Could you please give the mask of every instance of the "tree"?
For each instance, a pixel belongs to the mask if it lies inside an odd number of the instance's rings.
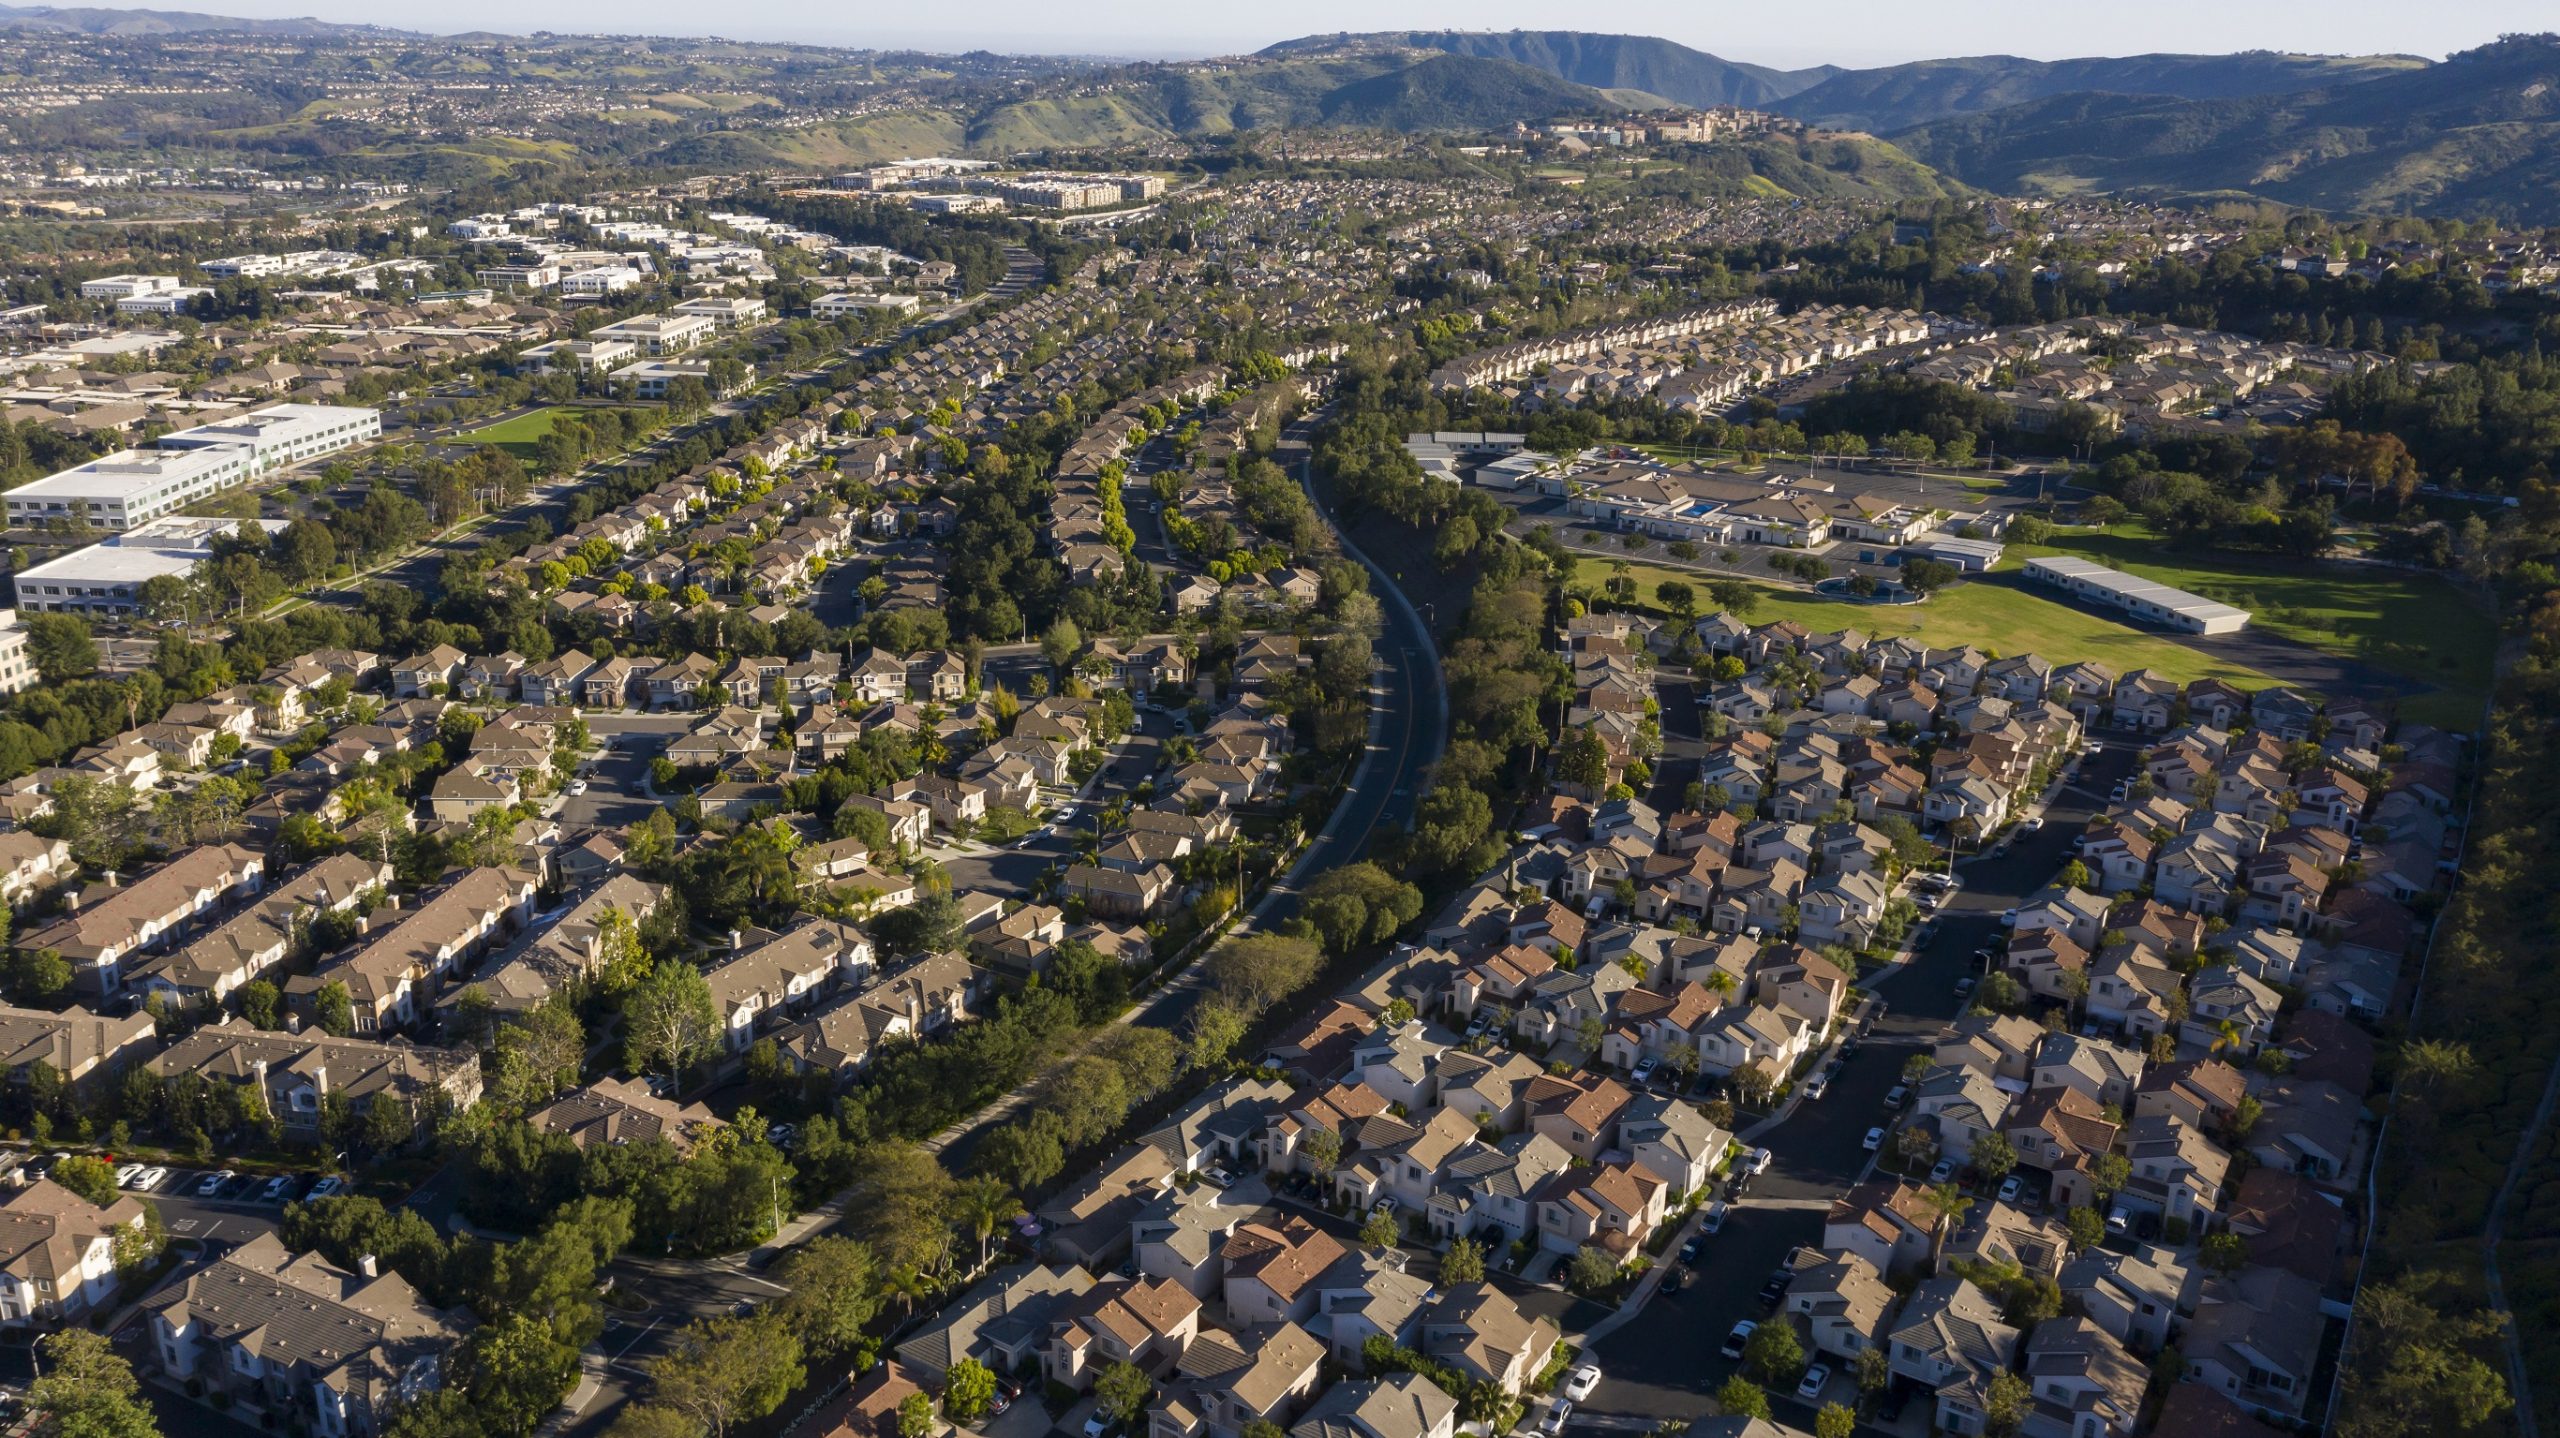
[[[57,685],[95,673],[98,664],[96,645],[87,621],[71,614],[27,613],[19,620],[27,636],[28,654],[46,685]]]
[[[804,1378],[800,1343],[778,1315],[769,1311],[745,1318],[716,1318],[694,1322],[680,1332],[672,1350],[646,1364],[656,1401],[686,1414],[717,1438],[734,1425],[770,1414]]]
[[[1229,1003],[1206,1001],[1195,1007],[1190,1022],[1190,1033],[1185,1045],[1185,1063],[1192,1068],[1212,1068],[1225,1063],[1249,1030],[1249,1020],[1244,1011]]]
[[[1985,1183],[1996,1185],[2016,1169],[2017,1153],[2004,1134],[1992,1130],[1977,1137],[1972,1149],[1971,1164],[1977,1174]]]
[[[1121,1361],[1106,1366],[1096,1377],[1094,1390],[1099,1408],[1124,1424],[1134,1421],[1144,1410],[1154,1386],[1145,1371],[1132,1363]]]
[[[1621,1269],[1619,1261],[1605,1250],[1595,1245],[1584,1245],[1576,1250],[1568,1268],[1568,1280],[1572,1287],[1586,1294],[1594,1293],[1607,1287],[1618,1279]]]
[[[2074,1249],[2087,1251],[2103,1242],[2105,1234],[2104,1220],[2095,1208],[2083,1206],[2070,1208],[2063,1217]]]
[[[1400,1231],[1392,1210],[1381,1207],[1371,1210],[1358,1233],[1359,1242],[1372,1247],[1383,1248],[1395,1246],[1400,1236]]]
[[[1932,1254],[1933,1264],[1948,1232],[1960,1223],[1974,1201],[1953,1183],[1943,1183],[1924,1190],[1921,1195],[1921,1203],[1932,1214]]]
[[[954,1213],[980,1244],[979,1266],[986,1264],[991,1236],[1000,1226],[1024,1212],[1021,1202],[1001,1180],[982,1174],[960,1182],[955,1196]]]
[[[1313,981],[1322,964],[1322,952],[1313,941],[1274,935],[1230,939],[1215,949],[1203,963],[1203,972],[1214,990],[1247,1012],[1264,1010]]]
[[[2094,1189],[2103,1197],[2111,1196],[2122,1189],[2131,1177],[2130,1163],[2123,1155],[2110,1153],[2100,1155],[2091,1163],[2091,1178]]]
[[[319,988],[314,995],[315,1019],[323,1031],[334,1036],[344,1036],[354,1033],[354,1020],[351,996],[343,981],[332,980]]]
[[[239,993],[242,1015],[257,1028],[272,1030],[282,1028],[282,997],[276,985],[266,979],[257,979],[241,986]]]
[[[930,1438],[936,1428],[931,1399],[921,1391],[906,1395],[895,1410],[899,1438]]]
[[[108,1336],[68,1327],[38,1340],[41,1376],[33,1383],[28,1396],[29,1410],[42,1415],[33,1432],[45,1438],[158,1438],[159,1430],[152,1414],[139,1397],[139,1386],[129,1364],[115,1352]]]
[[[554,1409],[575,1384],[579,1362],[578,1349],[560,1341],[547,1323],[524,1313],[510,1313],[475,1330],[456,1355],[454,1381],[470,1399],[474,1411],[498,1430],[521,1438]]]
[[[2499,1344],[2508,1316],[2494,1310],[2473,1307],[2442,1275],[2423,1271],[2405,1274],[2390,1283],[2367,1283],[2357,1298],[2353,1341],[2342,1363],[2345,1385],[2334,1426],[2342,1438],[2400,1438],[2472,1432],[2508,1411],[2514,1405],[2502,1373],[2476,1355]],[[2458,1307],[2436,1305],[2438,1289],[2445,1289]]]
[[[1042,656],[1052,669],[1064,671],[1083,648],[1083,637],[1077,625],[1070,619],[1060,618],[1044,632],[1039,642]]]
[[[1905,561],[1900,570],[1902,584],[1914,591],[1924,594],[1952,583],[1961,578],[1963,571],[1954,564],[1937,560],[1914,559]]]
[[[101,1207],[114,1203],[119,1195],[114,1168],[107,1160],[93,1155],[77,1154],[66,1158],[56,1165],[50,1176],[53,1181]]]
[[[495,1056],[490,1081],[491,1095],[499,1102],[518,1109],[531,1109],[577,1083],[586,1053],[585,1035],[570,1002],[555,997],[524,1013],[499,1023],[493,1036]]]
[[[1300,1147],[1313,1172],[1320,1176],[1329,1174],[1339,1161],[1343,1146],[1341,1136],[1332,1129],[1312,1128],[1301,1142]]]
[[[1450,1286],[1482,1281],[1485,1274],[1485,1253],[1483,1247],[1464,1237],[1454,1240],[1442,1259],[1439,1276],[1441,1286]]]
[[[1792,1383],[1805,1364],[1804,1349],[1791,1321],[1781,1316],[1759,1324],[1746,1342],[1744,1362],[1766,1382],[1773,1384]]]
[[[877,1315],[883,1298],[877,1262],[869,1249],[857,1241],[838,1235],[824,1235],[789,1249],[774,1273],[776,1280],[791,1291],[776,1306],[811,1357],[824,1360],[853,1350],[862,1340],[864,1330]]]
[[[2032,1391],[2026,1380],[2015,1372],[2004,1369],[1994,1375],[1985,1395],[1985,1432],[1999,1438],[2008,1438],[2017,1433],[2027,1413]]]
[[[1607,782],[1607,745],[1592,728],[1585,726],[1567,730],[1555,752],[1556,778],[1558,783],[1573,786],[1596,795]]]
[[[1768,1420],[1770,1411],[1766,1392],[1741,1374],[1736,1372],[1716,1392],[1714,1401],[1722,1415]]]
[[[973,1358],[963,1358],[948,1368],[942,1401],[944,1416],[953,1423],[965,1426],[972,1425],[988,1411],[996,1389],[995,1376],[984,1364]]]
[[[711,1048],[720,1034],[720,1017],[705,977],[692,964],[678,960],[658,964],[627,998],[624,1005],[625,1060],[636,1072],[662,1067],[672,1083]]]
[[[1856,1425],[1856,1413],[1848,1406],[1834,1402],[1824,1404],[1815,1415],[1815,1438],[1852,1438]],[[1861,1356],[1869,1350],[1861,1350]]]
[[[2238,1233],[2225,1229],[2208,1234],[2199,1245],[2199,1260],[2226,1277],[2249,1265],[2250,1255],[2247,1240]]]
[[[1890,1362],[1882,1348],[1870,1346],[1859,1349],[1853,1366],[1856,1383],[1862,1402],[1871,1402],[1886,1390],[1891,1380]]]

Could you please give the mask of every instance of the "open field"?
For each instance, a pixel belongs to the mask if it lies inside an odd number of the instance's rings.
[[[2061,531],[2046,545],[2011,545],[2001,567],[2008,570],[2037,555],[2064,554],[2090,559],[2253,611],[2252,627],[2331,654],[2358,659],[2436,691],[2416,696],[2402,707],[2408,717],[2467,730],[2476,725],[2495,671],[2496,617],[2475,597],[2441,576],[2364,564],[2295,561],[2276,556],[2185,554],[2164,546],[2142,525],[2121,525],[2102,530]]]
[[[506,450],[520,460],[530,462],[536,458],[536,445],[552,428],[559,409],[541,408],[458,436],[463,443],[494,445]]]
[[[1939,647],[1970,644],[1997,656],[2032,651],[2057,664],[2092,659],[2122,671],[2146,667],[2180,682],[2210,676],[2253,688],[2275,683],[2269,676],[2188,647],[2171,638],[2130,628],[2055,602],[2009,590],[1979,585],[1959,585],[1915,606],[1863,604],[1759,586],[1764,602],[1750,618],[1755,623],[1791,618],[1818,632],[1852,627],[1878,637],[1912,636]],[[1637,583],[1640,602],[1652,607],[1654,586],[1669,578],[1700,586],[1708,575],[1631,561],[1627,575]],[[1586,561],[1577,574],[1577,585],[1594,589],[1612,575],[1607,565]]]

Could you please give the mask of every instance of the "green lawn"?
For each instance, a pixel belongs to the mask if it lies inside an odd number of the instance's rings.
[[[2081,660],[2096,660],[2121,672],[2146,667],[2179,682],[2210,676],[2252,688],[2273,684],[2272,678],[2246,667],[2227,663],[2169,638],[2117,624],[2068,606],[2010,590],[1968,584],[1956,586],[1918,605],[1868,605],[1761,586],[1763,604],[1749,617],[1754,624],[1790,618],[1818,632],[1855,628],[1879,638],[1912,636],[1935,646],[1972,645],[1998,657],[2031,651],[2058,665]],[[1637,581],[1639,599],[1650,607],[1656,584],[1671,578],[1698,586],[1709,576],[1631,560],[1627,576]],[[1578,586],[1597,587],[1614,573],[1606,562],[1585,556],[1576,578]]]
[[[522,461],[530,462],[536,458],[536,444],[551,431],[556,418],[562,411],[554,406],[534,410],[488,426],[466,432],[459,437],[463,443],[495,445],[506,450]]]
[[[2496,616],[2468,593],[2441,576],[2367,565],[2294,561],[2275,556],[2184,553],[2166,548],[2146,527],[2129,523],[2102,530],[2062,530],[2049,544],[2009,546],[2002,569],[2039,555],[2068,553],[2152,578],[2252,611],[2252,626],[2336,656],[2356,658],[2434,689],[2403,704],[2405,716],[2464,730],[2474,727],[2495,674]]]

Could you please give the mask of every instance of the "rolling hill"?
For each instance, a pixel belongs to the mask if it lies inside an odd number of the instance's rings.
[[[2200,100],[2271,95],[2348,83],[2425,68],[2428,61],[2408,56],[2331,57],[2259,51],[2227,55],[2156,54],[2043,62],[2007,56],[1952,58],[1840,73],[1775,103],[1780,113],[1829,127],[1889,133],[1955,115],[1984,112],[2069,94],[2145,95]]]
[[[1326,124],[1405,131],[1482,130],[1578,110],[1588,111],[1610,103],[1599,91],[1508,60],[1443,55],[1341,87],[1325,97],[1318,114]]]
[[[2242,194],[2337,211],[2502,215],[2532,223],[2560,223],[2560,36],[2514,36],[2434,65],[2291,94],[2208,100],[2076,93],[1933,122],[1895,136],[1913,156],[1972,185],[2014,193],[2130,192],[2166,196]]]
[[[1731,61],[1666,40],[1644,36],[1558,31],[1467,32],[1445,31],[1392,31],[1311,36],[1276,44],[1259,53],[1266,58],[1420,50],[1509,62],[1579,85],[1601,90],[1635,90],[1689,106],[1737,105],[1759,109],[1838,73],[1836,66],[1793,72]]]
[[[374,36],[410,34],[368,25],[350,25],[305,18],[254,19],[189,12],[78,7],[0,5],[0,32],[25,31],[117,37],[169,35],[215,31],[228,31],[285,36]]]

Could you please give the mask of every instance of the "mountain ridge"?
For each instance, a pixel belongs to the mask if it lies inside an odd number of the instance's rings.
[[[2159,95],[2191,100],[2242,98],[2307,90],[2427,68],[2433,62],[2407,55],[2336,56],[2249,50],[2225,55],[2159,53],[2040,61],[2007,55],[1952,57],[1842,73],[1779,101],[1776,110],[1808,123],[1887,134],[1954,115],[1985,112],[2069,94]]]
[[[1267,46],[1254,57],[1268,59],[1399,50],[1426,51],[1508,62],[1598,90],[1639,90],[1690,106],[1736,105],[1757,109],[1839,73],[1836,66],[1793,72],[1729,60],[1659,37],[1561,30],[1488,32],[1408,30],[1310,35]]]
[[[0,33],[13,30],[92,35],[104,38],[183,34],[224,31],[279,36],[412,36],[415,32],[367,24],[347,24],[308,17],[267,19],[219,15],[204,12],[90,7],[22,6],[0,4]]]

